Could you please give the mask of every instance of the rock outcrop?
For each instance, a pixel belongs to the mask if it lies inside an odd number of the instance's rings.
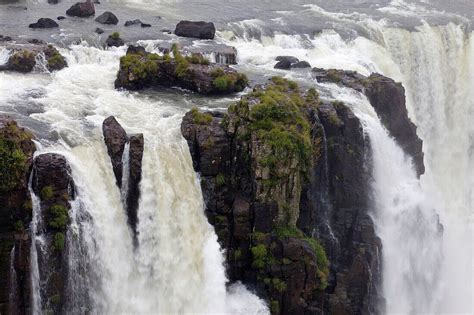
[[[31,233],[29,229],[32,212],[31,200],[28,189],[28,184],[33,155],[35,148],[30,132],[18,126],[16,122],[7,116],[0,115],[0,314],[29,314],[31,310],[31,283],[29,263],[30,259]]]
[[[29,43],[25,44],[21,43],[15,44],[6,44],[4,47],[13,51],[6,64],[7,65],[0,66],[0,71],[12,71],[24,73],[32,72],[37,65],[37,60],[40,56],[44,57],[46,64],[46,70],[51,71],[55,71],[60,70],[66,67],[67,63],[65,59],[54,46],[40,42],[32,44]]]
[[[75,188],[68,162],[64,156],[52,153],[46,153],[38,156],[34,159],[32,185],[34,192],[39,198],[39,207],[38,234],[42,235],[43,242],[36,244],[40,279],[41,308],[56,313],[63,312],[62,308],[66,299],[68,272],[68,244],[67,240],[68,228],[70,222],[69,211],[71,207],[70,202],[75,198]]]
[[[117,17],[112,12],[108,11],[106,11],[95,19],[96,22],[103,24],[113,25],[117,25],[119,21]]]
[[[369,216],[368,187],[365,153],[370,148],[365,140],[360,122],[346,106],[340,103],[322,104],[315,90],[301,91],[296,83],[273,77],[273,83],[266,87],[258,87],[238,103],[229,107],[227,114],[216,112],[201,113],[195,109],[185,115],[182,124],[182,132],[189,145],[195,170],[199,172],[209,222],[214,226],[220,243],[226,249],[228,273],[231,281],[238,281],[257,289],[258,294],[267,300],[273,314],[356,314],[373,312],[378,298],[377,284],[379,272],[380,242],[375,234],[373,223]]]
[[[277,62],[274,67],[276,69],[285,70],[289,70],[294,68],[296,69],[309,68],[312,66],[306,61],[301,61],[297,58],[292,56],[279,56],[275,58]]]
[[[124,45],[124,43],[123,39],[120,38],[120,34],[116,32],[115,32],[110,35],[109,36],[106,41],[106,46],[111,47],[119,47]]]
[[[124,207],[127,213],[128,222],[134,233],[135,239],[134,239],[136,245],[137,241],[136,236],[137,231],[136,228],[138,221],[138,217],[137,213],[138,209],[140,193],[139,187],[141,179],[143,151],[144,151],[144,139],[143,134],[128,135],[122,127],[112,115],[104,120],[102,127],[104,139],[111,162],[115,177],[117,186],[121,189],[124,203]],[[123,165],[124,161],[128,161],[128,165]],[[125,177],[127,179],[126,183],[122,182]],[[125,160],[124,156],[129,156]],[[128,187],[123,187],[125,183]],[[125,151],[128,145],[128,151]],[[129,173],[124,174],[125,171]]]
[[[70,7],[66,12],[67,16],[84,17],[89,17],[95,15],[95,11],[94,4],[89,0],[85,1],[87,2],[79,2]]]
[[[33,23],[28,26],[31,28],[38,28],[42,29],[49,28],[55,28],[60,26],[53,20],[49,18],[41,18],[35,23]]]
[[[184,37],[188,37],[202,39],[214,39],[216,29],[212,22],[196,21],[180,21],[177,25],[175,29],[175,35]]]
[[[172,49],[173,53],[173,59],[167,52],[162,56],[152,53],[147,53],[144,49],[131,46],[127,52],[126,56],[122,57],[120,61],[120,67],[115,84],[115,88],[123,88],[131,90],[137,90],[149,87],[180,87],[203,94],[228,94],[242,91],[248,84],[246,76],[225,65],[220,65],[210,64],[208,60],[197,54],[189,56],[182,56],[175,44]]]
[[[419,177],[425,172],[424,161],[424,154],[422,149],[423,143],[416,133],[417,127],[409,118],[406,106],[405,90],[400,82],[398,83],[391,79],[379,74],[373,73],[368,78],[353,71],[348,71],[332,69],[328,70],[315,68],[313,74],[319,82],[331,82],[343,85],[357,90],[366,95],[380,118],[382,122],[387,129],[407,155],[413,159],[414,167]]]

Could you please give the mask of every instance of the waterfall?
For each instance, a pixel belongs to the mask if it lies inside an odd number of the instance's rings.
[[[40,201],[34,192],[32,186],[32,180],[33,174],[31,174],[28,185],[29,193],[31,197],[32,203],[32,219],[30,224],[31,238],[31,246],[30,263],[32,287],[32,312],[34,315],[41,314],[42,308],[41,288],[40,279],[40,274],[38,260],[38,254],[37,252],[38,248],[42,251],[44,240],[41,235],[39,229],[41,225],[41,214]]]
[[[121,196],[122,202],[125,208],[127,205],[127,200],[129,187],[130,167],[130,143],[129,141],[125,144],[122,159],[122,179]]]
[[[49,124],[60,135],[61,141],[44,141],[40,153],[57,153],[65,156],[70,166],[75,185],[76,198],[71,203],[71,223],[67,235],[67,244],[69,264],[68,299],[65,306],[69,313],[89,311],[104,314],[196,313],[201,314],[268,314],[268,309],[264,302],[238,283],[227,289],[223,254],[213,229],[207,221],[198,177],[194,171],[187,143],[181,136],[180,125],[184,109],[170,101],[158,101],[115,90],[113,84],[120,56],[125,52],[121,49],[106,51],[84,45],[76,45],[66,55],[69,67],[55,74],[44,87],[45,95],[41,100],[45,111],[33,115],[35,119]],[[128,225],[123,200],[126,191],[116,186],[111,164],[101,133],[101,122],[109,115],[115,115],[127,131],[144,134],[145,141],[137,227],[140,246],[134,249],[132,233]],[[36,198],[33,203],[36,210],[39,202]],[[36,291],[35,298],[41,297]],[[123,162],[128,157],[124,153]]]
[[[261,20],[247,27],[243,22],[234,35],[225,34],[224,42],[237,47],[241,64],[247,64],[248,68],[305,82],[310,78],[309,72],[291,72],[274,70],[275,57],[279,55],[290,55],[310,62],[313,67],[353,70],[365,75],[375,72],[381,73],[402,83],[406,90],[407,106],[410,118],[418,127],[417,133],[423,141],[426,171],[419,181],[415,181],[402,162],[402,158],[398,159],[402,171],[396,172],[396,179],[404,172],[406,194],[413,198],[413,206],[408,206],[407,196],[400,196],[396,207],[391,200],[398,195],[388,184],[386,197],[376,199],[379,203],[386,199],[387,204],[383,207],[379,204],[376,208],[392,207],[393,212],[387,210],[385,220],[377,215],[377,231],[383,242],[383,282],[384,294],[387,300],[387,313],[407,313],[424,311],[430,313],[472,313],[474,309],[473,249],[474,169],[474,124],[474,93],[471,86],[474,79],[474,35],[463,19],[457,24],[431,26],[425,22],[411,30],[389,26],[385,20],[373,20],[370,16],[326,12],[318,7],[318,14],[322,12],[342,25],[357,25],[363,29],[365,36],[354,36],[346,39],[334,30],[325,30],[314,36],[301,34],[295,35],[276,34],[270,37],[251,36],[255,24],[264,24]],[[392,261],[386,261],[391,253],[403,245],[405,251],[399,252],[395,262],[418,261],[418,263],[398,266]],[[381,230],[382,222],[400,220],[400,225],[389,230]],[[430,226],[433,230],[423,232],[419,229],[420,225]],[[393,237],[390,244],[386,243],[387,233],[391,233]],[[438,233],[438,219],[443,228],[442,237]],[[414,216],[401,215],[411,208]],[[412,275],[403,273],[412,267]],[[433,244],[426,246],[431,236]],[[374,186],[374,194],[381,190]],[[400,215],[394,215],[398,207]],[[438,261],[430,261],[434,257],[438,257]],[[391,11],[397,12],[394,6]],[[384,183],[381,177],[378,182]]]
[[[386,303],[387,314],[433,314],[439,312],[441,280],[439,274],[443,258],[442,235],[443,228],[440,224],[435,206],[425,194],[421,187],[410,158],[406,156],[402,150],[384,127],[366,97],[352,90],[336,87],[334,94],[354,111],[355,115],[360,119],[364,129],[370,140],[372,159],[372,176],[373,206],[372,215],[374,219],[378,236],[382,239],[383,247],[383,261],[384,275],[383,287]]]
[[[15,268],[15,246],[14,246],[11,251],[10,256],[10,268],[9,272],[10,280],[9,286],[11,291],[9,294],[9,312],[13,314],[17,312],[16,308],[16,304],[18,301],[18,291],[17,274]]]

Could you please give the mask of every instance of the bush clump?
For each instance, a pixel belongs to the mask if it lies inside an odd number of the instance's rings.
[[[194,106],[191,110],[191,114],[195,123],[202,125],[207,125],[211,123],[213,119],[213,117],[211,114],[207,113],[202,113],[195,107]]]
[[[50,227],[58,230],[63,229],[66,227],[69,222],[69,219],[68,210],[65,206],[57,204],[51,206],[48,210],[49,217],[48,224]]]
[[[53,196],[54,195],[54,191],[52,186],[44,186],[40,193],[41,199],[47,201],[45,200],[50,200]]]
[[[257,269],[263,269],[265,266],[267,255],[267,250],[264,244],[259,244],[251,248],[251,252],[253,256],[253,262],[252,266]]]
[[[219,91],[223,92],[231,90],[236,90],[240,91],[244,89],[248,84],[248,80],[246,75],[238,73],[226,73],[223,68],[218,67],[212,70],[210,74],[213,79],[212,85]]]
[[[19,142],[3,138],[0,134],[0,192],[6,192],[11,190],[18,186],[24,177],[27,170],[27,157],[21,149]]]

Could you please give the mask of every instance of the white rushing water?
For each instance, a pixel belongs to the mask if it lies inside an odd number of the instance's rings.
[[[36,73],[27,76],[0,72],[0,101],[8,106],[27,101],[40,105],[42,111],[31,115],[35,120],[49,124],[59,137],[58,141],[44,142],[39,152],[55,152],[66,155],[78,190],[70,214],[72,222],[68,235],[68,246],[71,270],[78,271],[69,280],[69,292],[82,292],[87,288],[87,294],[73,295],[69,310],[78,311],[85,298],[97,314],[193,313],[268,314],[265,304],[239,283],[227,289],[223,258],[215,233],[205,218],[199,182],[193,169],[187,146],[179,131],[180,119],[190,104],[180,98],[158,98],[117,91],[112,86],[118,67],[118,58],[125,53],[124,47],[107,51],[83,45],[76,45],[62,52],[67,56],[69,67],[53,74]],[[473,220],[474,182],[474,90],[474,35],[468,31],[467,24],[436,26],[424,24],[411,31],[389,26],[385,20],[375,21],[363,14],[330,13],[314,5],[306,6],[308,12],[344,23],[354,23],[365,29],[368,36],[345,39],[335,31],[325,30],[316,36],[312,34],[261,36],[257,41],[252,34],[263,34],[264,22],[256,19],[231,24],[231,29],[249,30],[239,37],[231,32],[220,32],[218,40],[236,46],[243,69],[266,76],[277,74],[312,83],[309,71],[284,72],[273,70],[277,55],[293,55],[318,67],[354,70],[366,75],[377,71],[402,82],[406,90],[409,115],[418,127],[418,134],[424,141],[426,173],[418,181],[409,160],[385,130],[365,97],[352,91],[330,88],[335,96],[350,106],[361,120],[372,144],[373,168],[374,221],[383,243],[383,288],[388,314],[474,314]],[[143,133],[145,140],[138,229],[139,248],[135,248],[123,205],[123,193],[117,187],[101,133],[101,122],[113,114],[129,133]],[[431,12],[398,0],[382,10],[395,16],[429,16]],[[41,306],[36,246],[32,246],[33,309],[39,314]],[[0,49],[0,65],[6,62],[9,52]],[[93,271],[80,265],[85,256]],[[33,216],[32,231],[36,233],[37,216]],[[33,195],[33,208],[40,207],[37,198]],[[41,235],[36,235],[33,244],[42,242]],[[78,277],[87,271],[92,271],[89,277]],[[75,241],[74,235],[80,235],[80,242]]]
[[[377,235],[382,239],[383,247],[383,258],[384,278],[383,293],[387,298],[387,314],[434,314],[440,312],[440,280],[439,275],[442,259],[442,228],[439,224],[438,217],[435,210],[435,206],[422,190],[410,158],[408,158],[382,125],[375,111],[366,97],[352,90],[335,87],[334,96],[349,106],[361,121],[365,133],[369,136],[371,148],[373,169],[373,181],[372,186],[374,198],[373,216],[375,220]]]
[[[67,287],[72,292],[68,307],[69,311],[84,312],[79,302],[87,301],[94,313],[103,314],[189,314],[267,314],[268,310],[264,302],[237,283],[227,290],[224,259],[215,234],[205,217],[199,181],[195,174],[186,141],[181,137],[180,126],[181,118],[186,109],[177,104],[158,101],[115,90],[113,84],[118,66],[118,58],[125,53],[124,49],[101,50],[84,45],[76,45],[65,51],[69,67],[52,75],[49,80],[40,80],[16,87],[17,93],[2,94],[4,100],[12,101],[25,92],[22,88],[32,89],[30,85],[42,91],[42,97],[35,100],[42,104],[43,112],[31,115],[37,120],[49,124],[60,137],[59,141],[44,141],[37,154],[52,152],[63,154],[70,164],[77,191],[76,199],[71,204],[70,215],[72,222],[67,235],[70,274]],[[121,193],[115,182],[111,164],[101,133],[102,120],[113,114],[129,133],[143,132],[145,140],[138,230],[139,247],[134,249],[131,230],[128,226]],[[41,311],[35,246],[32,247],[32,258],[36,313]],[[16,74],[1,74],[1,84],[11,79]],[[85,265],[93,265],[93,274],[89,274]],[[38,199],[33,195],[33,207],[38,207]],[[37,222],[33,220],[33,232]]]
[[[442,26],[421,25],[412,31],[387,26],[385,20],[373,21],[368,16],[330,13],[310,5],[310,9],[344,22],[351,21],[365,28],[371,38],[357,37],[348,41],[332,30],[326,30],[316,36],[276,34],[255,39],[251,37],[262,25],[262,21],[250,20],[230,26],[237,29],[248,29],[243,36],[235,38],[232,32],[220,32],[222,40],[238,47],[240,61],[248,68],[305,81],[311,77],[309,71],[290,72],[274,70],[275,57],[279,55],[291,55],[310,62],[313,67],[353,70],[365,75],[378,72],[402,82],[406,89],[407,105],[410,117],[418,127],[418,134],[424,142],[426,173],[417,181],[407,163],[399,155],[392,164],[382,171],[374,169],[374,194],[380,196],[376,201],[374,217],[383,243],[383,285],[388,314],[474,314],[473,216],[474,204],[474,123],[474,93],[472,87],[474,76],[474,35],[468,30],[468,24],[449,24]],[[375,163],[378,153],[400,155],[392,145],[385,145],[375,135],[373,141]],[[443,228],[443,236],[439,238],[437,232],[438,224],[432,210],[438,215]],[[390,7],[393,14],[409,14],[404,11],[397,11],[397,4]],[[386,190],[382,198],[379,193]]]

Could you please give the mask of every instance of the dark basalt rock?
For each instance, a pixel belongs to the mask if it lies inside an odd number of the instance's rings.
[[[53,20],[49,18],[41,18],[35,23],[33,23],[28,26],[31,28],[39,28],[43,29],[48,28],[52,28],[59,27],[59,25]]]
[[[412,158],[416,172],[420,176],[425,173],[424,160],[424,154],[422,149],[423,143],[416,133],[417,128],[410,120],[406,107],[405,90],[402,85],[389,78],[379,74],[373,74],[368,77],[358,74],[357,72],[332,69],[326,70],[325,69],[313,68],[313,76],[320,82],[331,82],[340,84],[354,89],[365,94],[381,119],[382,122],[387,129],[407,155]]]
[[[99,34],[103,34],[104,32],[104,30],[100,28],[96,28],[95,31],[95,33]]]
[[[96,22],[103,24],[113,25],[117,25],[119,21],[117,17],[111,12],[110,11],[106,11],[95,19]]]
[[[275,58],[275,61],[279,61],[278,62],[282,61],[286,61],[290,63],[291,64],[299,62],[299,59],[295,57],[291,56],[279,56]]]
[[[14,71],[24,73],[32,72],[36,64],[36,54],[27,50],[23,50],[14,53],[9,59],[6,65],[6,70]]]
[[[57,20],[63,20],[67,18],[63,16],[59,16],[58,15]]]
[[[299,59],[295,57],[289,56],[279,56],[274,60],[279,61],[275,64],[274,68],[277,69],[285,70],[289,70],[293,68],[310,68],[311,66],[308,62],[304,61],[299,61]]]
[[[202,39],[214,39],[216,29],[212,22],[196,21],[180,21],[177,25],[174,33],[178,36],[195,38]]]
[[[85,2],[80,2],[75,4],[69,8],[66,12],[66,14],[70,16],[81,17],[89,17],[95,15],[95,11],[94,4],[89,0]]]
[[[151,27],[151,24],[143,23],[141,23],[141,27],[144,28]]]
[[[311,68],[311,65],[306,61],[300,61],[291,65],[291,68]]]
[[[136,19],[134,20],[129,20],[125,22],[124,26],[128,27],[129,26],[142,24],[141,20],[140,19]]]
[[[66,299],[66,293],[67,285],[66,281],[68,273],[67,236],[70,220],[69,216],[70,202],[75,198],[75,188],[73,180],[71,176],[71,170],[65,157],[61,155],[53,153],[46,153],[38,156],[34,159],[32,185],[33,190],[40,200],[40,210],[41,220],[38,229],[44,240],[45,244],[36,244],[37,248],[40,279],[41,287],[40,292],[41,296],[42,308],[51,308],[56,313],[62,313],[62,308]],[[40,250],[43,248],[47,250]]]
[[[58,4],[60,1],[61,0],[48,0],[48,4]]]
[[[111,160],[114,174],[116,179],[116,183],[119,188],[123,187],[122,186],[122,179],[123,175],[122,170],[123,170],[122,159],[123,154],[125,145],[127,143],[128,139],[126,132],[112,115],[104,120],[102,127],[104,139],[107,148],[108,154]]]
[[[274,68],[276,69],[287,70],[291,69],[291,67],[292,63],[288,60],[282,60],[275,64]]]
[[[106,41],[106,45],[109,47],[119,47],[124,45],[125,44],[123,40],[119,37],[114,36],[114,34],[111,35],[110,34]]]
[[[0,42],[3,42],[12,41],[12,38],[9,36],[0,35]]]
[[[145,52],[143,48],[133,48],[130,46],[126,56],[122,57],[120,61],[120,67],[115,84],[115,88],[123,88],[131,90],[138,90],[149,87],[179,87],[194,91],[203,94],[228,94],[242,91],[247,85],[247,80],[246,76],[237,72],[233,69],[227,66],[222,66],[212,65],[198,53],[191,56],[183,56],[176,50],[177,57],[173,58],[166,52],[164,57],[155,54]]]
[[[209,221],[215,228],[220,244],[226,249],[228,274],[231,281],[240,281],[257,290],[258,295],[267,300],[273,314],[366,314],[378,312],[377,303],[380,296],[378,289],[380,270],[381,245],[369,215],[369,172],[365,158],[370,147],[364,135],[360,122],[348,107],[341,103],[321,103],[314,94],[307,92],[300,108],[310,128],[309,141],[312,145],[312,160],[310,169],[304,172],[308,178],[298,180],[296,169],[303,167],[300,163],[287,156],[288,165],[278,159],[264,158],[268,149],[263,141],[252,130],[260,125],[254,124],[257,114],[248,114],[260,101],[253,96],[244,98],[242,103],[230,107],[226,115],[216,112],[199,113],[195,109],[184,116],[181,128],[182,133],[189,146],[195,170],[200,173],[201,185]],[[309,238],[303,236],[303,232],[319,239],[325,249],[331,263],[327,279],[323,270],[324,264],[313,255],[321,256],[321,249]],[[281,211],[285,214],[296,219],[298,229],[290,227],[281,227]],[[279,163],[277,180],[271,178],[272,172],[258,161]],[[287,97],[295,98],[296,93],[289,88]],[[281,197],[290,208],[280,207]],[[261,95],[261,88],[257,87],[252,95]],[[297,213],[289,210],[294,207],[298,208]],[[246,120],[247,115],[251,116],[250,122]]]
[[[127,213],[128,222],[134,233],[134,241],[137,245],[137,232],[136,228],[138,221],[138,217],[137,213],[139,204],[140,191],[139,186],[141,179],[143,151],[144,149],[144,139],[143,134],[137,134],[128,136],[123,128],[112,115],[104,120],[102,127],[104,137],[104,141],[107,147],[108,154],[111,160],[117,186],[123,191],[125,189],[127,193],[124,207]],[[129,143],[129,165],[125,168],[123,164],[123,157],[126,143]],[[124,187],[122,182],[125,174],[128,178],[128,187]],[[122,173],[128,168],[128,174]]]
[[[409,118],[406,106],[405,91],[404,87],[400,84],[391,79],[379,74],[372,74],[366,82],[368,82],[365,92],[375,110],[380,117],[382,122],[404,151],[413,158],[414,165],[418,176],[424,174],[425,170],[424,163],[423,142],[418,136],[416,132],[417,128]]]
[[[256,88],[253,94],[243,98],[242,102],[231,106],[226,116],[216,112],[199,113],[196,109],[187,113],[183,119],[181,128],[183,136],[188,142],[195,170],[200,172],[201,184],[209,221],[215,228],[220,243],[226,250],[229,277],[231,281],[241,281],[245,284],[256,289],[259,295],[268,301],[273,314],[304,314],[323,305],[326,274],[330,272],[323,261],[324,251],[313,238],[306,237],[294,225],[298,217],[299,197],[302,181],[300,174],[304,167],[301,160],[288,151],[288,158],[278,162],[281,177],[273,178],[273,171],[262,165],[262,161],[272,160],[271,151],[265,137],[253,129],[260,125],[253,125],[252,106],[258,106],[260,93],[265,93],[266,88]],[[308,109],[318,106],[317,98],[305,95],[291,89],[291,84],[283,82],[276,84],[271,93],[286,93],[301,102],[301,113],[295,115],[294,119],[305,117]],[[285,94],[276,97],[285,99]],[[321,259],[318,261],[316,250]]]
[[[35,147],[32,141],[32,133],[18,126],[16,122],[7,116],[0,114],[0,314],[27,314],[31,312],[31,290],[30,285],[31,281],[29,263],[30,256],[31,238],[29,227],[31,220],[31,200],[28,189],[28,181]],[[10,163],[14,158],[17,163]]]
[[[129,149],[129,172],[130,170],[129,179],[129,184],[126,203],[126,207],[128,216],[128,221],[133,230],[136,236],[137,231],[138,215],[137,213],[139,204],[140,193],[139,184],[141,180],[142,174],[142,162],[144,146],[144,139],[143,134],[138,134],[136,135],[131,135],[129,139],[130,146]]]

